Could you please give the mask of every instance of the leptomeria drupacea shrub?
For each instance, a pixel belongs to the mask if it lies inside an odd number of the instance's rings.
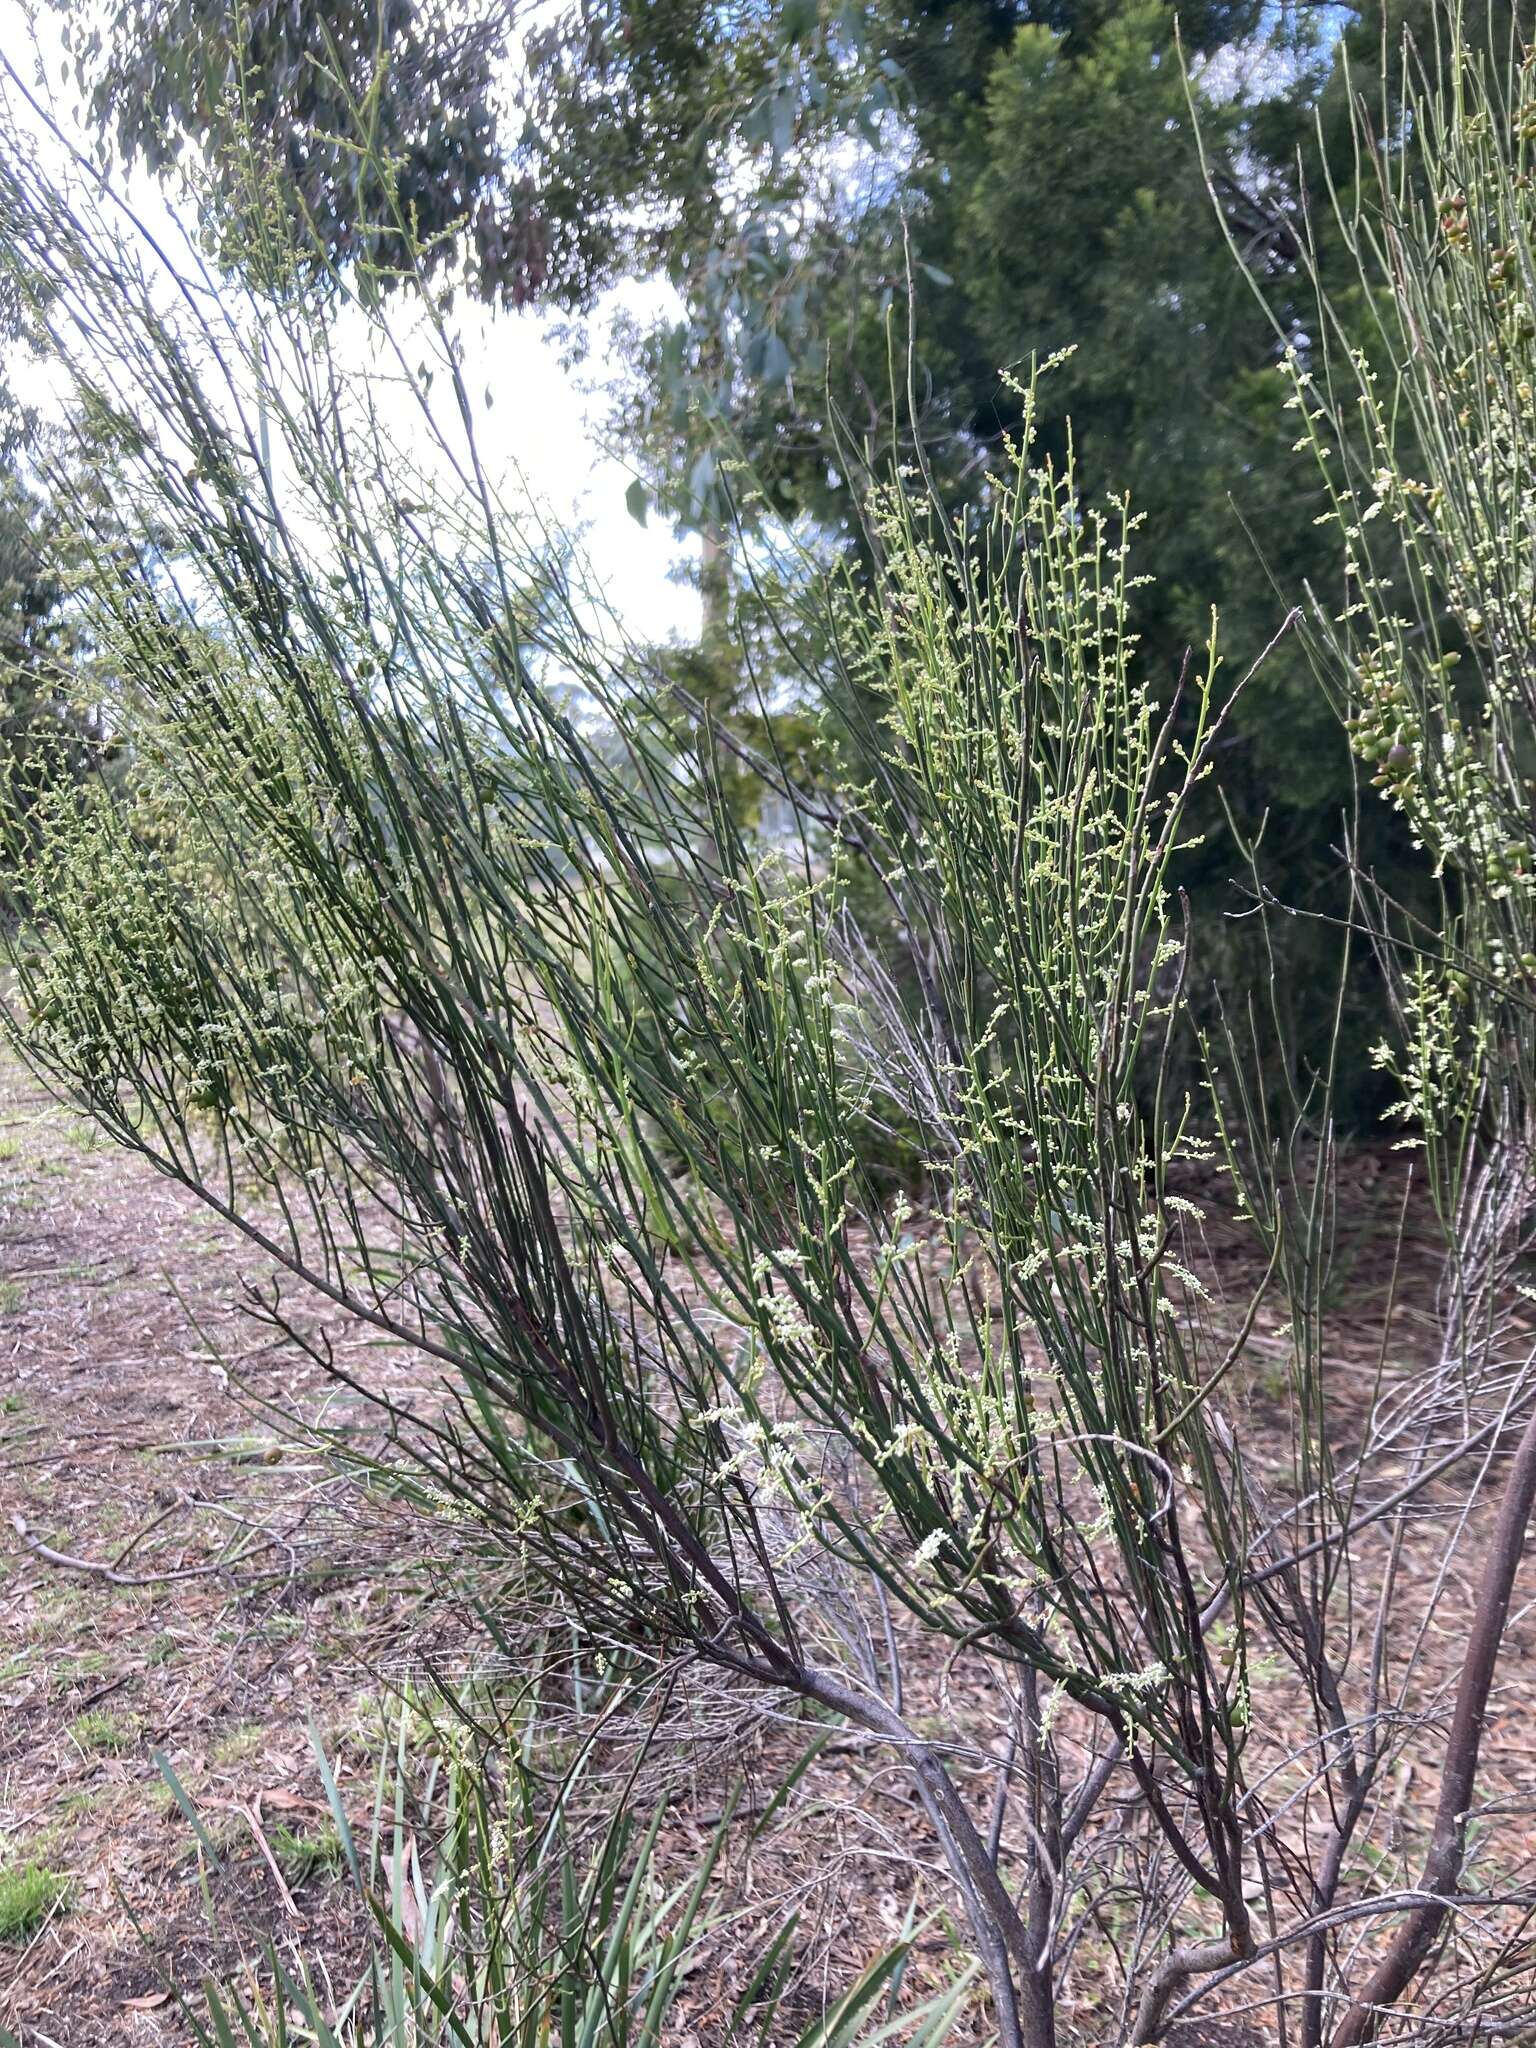
[[[1287,1329],[1296,1409],[1290,1468],[1244,1456],[1228,1414],[1264,1290],[1236,1312],[1204,1298],[1182,1170],[1211,1151],[1164,1080],[1189,957],[1170,882],[1188,800],[1218,745],[1216,635],[1168,709],[1139,670],[1126,621],[1129,521],[1086,517],[1072,476],[1023,445],[982,526],[952,525],[909,478],[875,503],[882,580],[825,593],[836,657],[875,712],[863,786],[798,802],[799,832],[774,845],[744,835],[708,771],[715,733],[678,752],[674,701],[498,501],[474,452],[473,407],[444,334],[428,334],[447,419],[401,350],[371,391],[340,371],[323,294],[276,260],[254,304],[226,281],[140,261],[93,199],[52,190],[13,136],[0,172],[10,262],[42,342],[72,374],[90,452],[157,552],[101,559],[80,600],[122,675],[137,772],[128,797],[56,799],[12,946],[12,1035],[35,1067],[118,1137],[237,1222],[309,1286],[442,1366],[448,1404],[407,1429],[446,1513],[559,1592],[591,1637],[705,1661],[838,1715],[887,1742],[912,1779],[965,1911],[1005,2043],[1051,2041],[1059,1986],[1112,1906],[1121,1913],[1098,2030],[1148,2042],[1216,1989],[1297,2008],[1303,2037],[1361,2039],[1360,1982],[1337,1931],[1417,1911],[1422,1893],[1382,1878],[1391,1775],[1436,1708],[1410,1656],[1392,1665],[1398,1582],[1379,1563],[1434,1479],[1488,1467],[1499,1437],[1480,1411],[1446,1423],[1444,1362],[1383,1392],[1362,1442],[1340,1446],[1321,1334],[1332,1197],[1327,1081],[1273,1139],[1240,1073],[1213,1094],[1252,1113],[1217,1155],[1235,1176]],[[909,939],[917,988],[894,989],[848,920],[845,882],[861,863]],[[1000,1758],[946,1690],[915,1708],[914,1643],[1003,1700]],[[871,1136],[896,1117],[919,1135],[928,1189],[916,1210],[867,1167]],[[381,388],[419,420],[414,461],[391,450],[378,418]],[[1461,1187],[1505,1155],[1467,1122]],[[1449,1542],[1415,1640],[1454,1596]],[[1362,1650],[1349,1615],[1368,1591],[1380,1619]],[[968,1796],[982,1772],[999,1784],[990,1821]],[[1526,1398],[1523,1369],[1499,1381],[1509,1413]]]
[[[1322,294],[1316,341],[1285,352],[1301,440],[1316,457],[1343,548],[1344,604],[1313,609],[1321,665],[1368,779],[1404,817],[1439,886],[1438,914],[1428,921],[1393,904],[1362,874],[1356,902],[1393,985],[1400,1031],[1374,1054],[1402,1089],[1397,1114],[1418,1154],[1448,1249],[1438,1298],[1438,1352],[1412,1415],[1377,1412],[1372,1434],[1394,1439],[1411,1474],[1460,1441],[1478,1452],[1466,1502],[1489,1490],[1498,1503],[1454,1701],[1417,1889],[1371,1969],[1340,1990],[1339,2048],[1375,2038],[1443,1946],[1475,1845],[1472,1815],[1491,1689],[1536,1494],[1536,1418],[1531,1412],[1533,1351],[1524,1318],[1536,1177],[1532,1148],[1536,1038],[1536,853],[1533,843],[1533,468],[1536,457],[1536,204],[1532,191],[1536,57],[1519,43],[1516,13],[1468,16],[1458,4],[1432,17],[1425,45],[1402,44],[1403,105],[1385,119],[1360,99],[1360,193],[1334,199],[1335,222],[1361,278],[1352,327]],[[1482,2015],[1489,2028],[1528,2024],[1533,2001],[1529,1970],[1515,1969]],[[1366,1784],[1382,1769],[1379,1737],[1366,1730],[1352,1762]],[[1350,1799],[1339,1822],[1340,1847],[1351,1844],[1364,1798]],[[1381,137],[1411,135],[1413,148],[1389,151]]]

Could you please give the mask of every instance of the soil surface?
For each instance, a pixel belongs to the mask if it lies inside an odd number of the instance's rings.
[[[180,1189],[102,1140],[7,1060],[0,1069],[0,1911],[7,1878],[35,1867],[58,1899],[43,1918],[0,1938],[0,2022],[31,2046],[187,2040],[170,1985],[194,1989],[210,1967],[226,1975],[265,1951],[317,1954],[341,1972],[361,1941],[360,1907],[344,1882],[312,1740],[324,1742],[345,1797],[368,1805],[389,1697],[380,1677],[416,1607],[408,1554],[373,1520],[364,1532],[349,1499],[292,1427],[336,1399],[313,1360],[241,1310],[250,1289],[273,1281],[246,1243]],[[173,1785],[195,1806],[218,1862],[201,1846]],[[370,1341],[332,1326],[339,1347]]]

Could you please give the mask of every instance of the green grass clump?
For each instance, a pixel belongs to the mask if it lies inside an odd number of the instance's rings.
[[[108,1668],[109,1660],[105,1652],[86,1650],[60,1661],[53,1672],[53,1689],[61,1694],[100,1676]]]
[[[73,1788],[62,1795],[55,1804],[62,1825],[96,1814],[112,1806],[120,1795],[120,1787],[98,1785]]]
[[[81,1624],[86,1603],[83,1595],[73,1588],[62,1588],[49,1595],[45,1595],[36,1614],[26,1625],[27,1638],[33,1642],[57,1642],[73,1634]]]
[[[266,1732],[262,1724],[257,1722],[246,1722],[240,1724],[212,1747],[211,1758],[216,1766],[229,1767],[249,1761],[261,1751],[266,1737]]]
[[[78,1716],[70,1726],[70,1735],[82,1752],[116,1754],[128,1748],[134,1740],[134,1729],[106,1709],[92,1709]]]
[[[318,1874],[333,1876],[339,1874],[343,1863],[343,1849],[340,1837],[334,1826],[326,1826],[307,1831],[296,1831],[281,1823],[270,1834],[270,1845],[289,1888],[296,1889]]]
[[[0,1870],[0,1940],[14,1940],[23,1937],[40,1924],[59,1902],[66,1898],[70,1888],[68,1879],[62,1874],[41,1863],[31,1862],[24,1865]]]
[[[0,1281],[0,1315],[8,1315],[17,1313],[24,1307],[26,1298],[25,1289],[20,1283],[13,1281]]]

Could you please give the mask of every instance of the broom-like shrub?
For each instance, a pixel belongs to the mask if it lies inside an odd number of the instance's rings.
[[[1531,1359],[1515,1313],[1530,1186],[1524,859],[1505,811],[1529,804],[1517,717],[1425,685],[1419,641],[1387,642],[1394,738],[1455,823],[1443,927],[1406,932],[1360,881],[1345,901],[1403,966],[1405,1100],[1429,1151],[1447,1247],[1439,1344],[1341,1396],[1324,1325],[1336,1204],[1328,1073],[1275,1130],[1234,1025],[1198,1104],[1167,1085],[1193,956],[1172,883],[1187,807],[1224,740],[1218,630],[1179,679],[1143,675],[1127,624],[1133,520],[1085,516],[1071,467],[1019,446],[983,522],[951,521],[911,476],[870,506],[881,574],[870,588],[806,577],[851,697],[874,708],[860,787],[810,794],[703,716],[679,749],[675,692],[498,498],[475,451],[474,406],[445,333],[379,349],[371,382],[345,376],[313,270],[267,252],[261,301],[116,230],[99,195],[50,187],[14,140],[0,162],[0,222],[40,339],[69,370],[91,452],[156,552],[103,558],[83,602],[122,676],[137,765],[131,793],[55,799],[11,944],[11,1032],[34,1068],[330,1301],[442,1367],[444,1407],[398,1420],[444,1511],[554,1592],[590,1639],[795,1698],[888,1744],[944,1857],[1007,2047],[1049,2048],[1066,1995],[1095,2038],[1147,2043],[1215,1995],[1347,2048],[1389,2023],[1438,1943],[1444,1972],[1415,2040],[1531,2015],[1524,1874],[1468,1859],[1480,1740],[1536,1480]],[[1493,577],[1509,511],[1494,485],[1527,446],[1503,426],[1449,452],[1415,507],[1476,503]],[[1260,1313],[1284,1341],[1289,1441],[1245,1442],[1241,1401]],[[1208,1296],[1201,1226],[1214,1203],[1256,1240],[1258,1285],[1237,1304]],[[1436,584],[1472,641],[1515,663],[1530,613],[1510,575],[1509,617]],[[1414,319],[1413,279],[1440,275],[1388,181],[1389,288]],[[714,768],[758,774],[798,826],[774,841],[745,832]],[[897,986],[849,912],[874,889],[890,909],[916,984]],[[1339,686],[1375,749],[1381,632]],[[1426,1747],[1443,1752],[1430,1805],[1397,1816],[1393,1774]],[[921,1198],[893,1197],[878,1142],[896,1127],[916,1135]],[[1500,145],[1486,205],[1531,220],[1530,184]],[[1479,1592],[1457,1577],[1486,1489],[1501,1493]],[[1424,1671],[1423,1644],[1452,1627],[1470,1646],[1447,1696]],[[1464,306],[1438,295],[1447,355],[1481,344]],[[1401,365],[1406,391],[1450,373],[1430,351]],[[1346,483],[1338,502],[1352,546],[1372,517]],[[385,410],[409,410],[415,456],[390,447]],[[1320,359],[1297,361],[1303,407],[1316,423]],[[1458,536],[1425,575],[1461,573]]]

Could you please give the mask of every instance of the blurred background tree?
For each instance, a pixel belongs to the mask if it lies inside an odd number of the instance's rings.
[[[21,831],[40,795],[60,778],[76,779],[110,752],[100,676],[70,599],[70,580],[81,555],[62,500],[52,483],[59,462],[68,462],[68,437],[42,419],[0,376],[0,783],[8,809]],[[0,347],[15,338],[15,309],[0,296]],[[111,508],[98,502],[93,507],[100,541],[114,529]],[[0,880],[0,901],[9,893],[5,880]]]

